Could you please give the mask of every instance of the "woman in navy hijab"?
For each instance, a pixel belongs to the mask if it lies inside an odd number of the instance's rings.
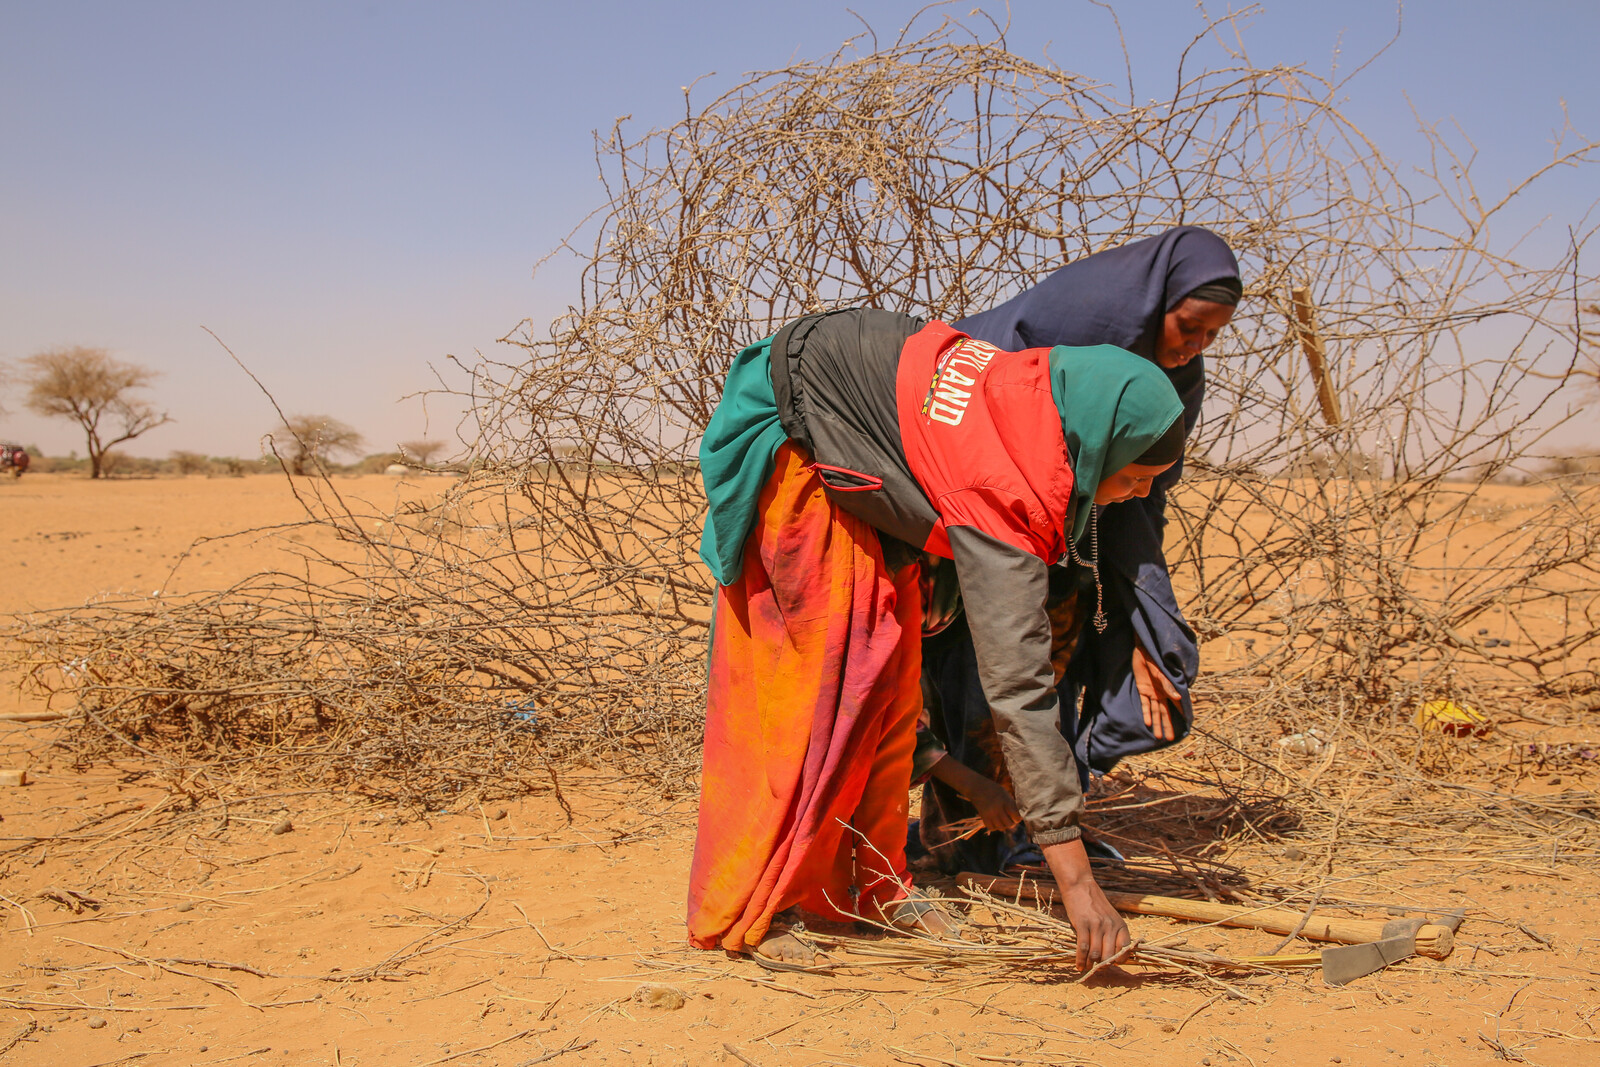
[[[1198,645],[1176,602],[1162,549],[1167,491],[1181,474],[1182,459],[1138,497],[1099,509],[1097,546],[1080,542],[1075,563],[1052,568],[1052,588],[1058,595],[1063,646],[1057,669],[1063,732],[1074,741],[1080,775],[1108,771],[1124,756],[1164,747],[1186,736],[1193,720],[1189,689],[1198,672]],[[954,324],[956,328],[1007,351],[1062,345],[1114,344],[1154,361],[1165,370],[1183,402],[1186,435],[1198,422],[1204,389],[1203,351],[1231,319],[1243,291],[1237,259],[1222,238],[1200,227],[1180,226],[1159,235],[1074,261],[1007,302]],[[921,838],[944,869],[994,872],[1026,856],[1026,843],[1008,794],[994,783],[1005,783],[969,633],[961,620],[924,642],[924,691],[936,742],[920,746],[919,772],[932,772],[924,790]],[[988,831],[957,839],[940,828],[977,815]],[[1097,624],[1082,625],[1092,608]]]

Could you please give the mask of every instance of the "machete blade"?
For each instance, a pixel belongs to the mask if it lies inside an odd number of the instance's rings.
[[[1332,947],[1322,950],[1321,954],[1323,977],[1326,984],[1340,987],[1355,979],[1382,969],[1413,955],[1415,948],[1415,933],[1409,935],[1390,937],[1374,942]]]

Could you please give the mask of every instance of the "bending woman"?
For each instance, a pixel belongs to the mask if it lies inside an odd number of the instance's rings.
[[[689,886],[688,929],[693,945],[748,954],[770,967],[812,963],[811,949],[783,931],[796,906],[833,920],[861,917],[942,933],[950,920],[911,893],[904,852],[915,723],[920,706],[920,549],[951,560],[963,583],[986,594],[967,609],[979,676],[1013,775],[1020,812],[1055,875],[1079,939],[1079,965],[1109,956],[1127,943],[1127,928],[1093,880],[1080,838],[1081,791],[1070,748],[1059,729],[1046,609],[1047,571],[1085,527],[1093,500],[1124,492],[1130,464],[1163,470],[1182,445],[1182,405],[1165,376],[1146,360],[1112,348],[1055,348],[1009,353],[941,324],[884,311],[854,310],[802,318],[738,355],[700,451],[709,507],[701,554],[719,583],[712,631],[700,820]]]
[[[1068,567],[1053,570],[1052,617],[1056,626],[1055,672],[1064,706],[1063,720],[1085,782],[1089,768],[1105,772],[1127,755],[1154,750],[1186,736],[1193,720],[1189,689],[1199,671],[1197,642],[1176,601],[1162,549],[1167,491],[1181,474],[1181,460],[1126,501],[1098,510],[1098,549],[1080,545],[1096,568]],[[1231,319],[1243,291],[1237,259],[1224,241],[1209,230],[1186,226],[1073,262],[1002,305],[959,322],[957,328],[1002,348],[1110,344],[1142,356],[1163,370],[1183,402],[1185,435],[1198,423],[1205,384],[1203,352]],[[1010,784],[992,738],[969,633],[959,621],[925,646],[933,731],[949,750],[947,766],[938,768],[943,751],[925,742],[920,769],[934,771],[925,791],[921,836],[943,869],[995,872],[1024,851],[1025,842],[998,829],[1016,819],[997,783]],[[940,828],[977,816],[990,831],[965,835]],[[1082,623],[1103,604],[1104,631]]]

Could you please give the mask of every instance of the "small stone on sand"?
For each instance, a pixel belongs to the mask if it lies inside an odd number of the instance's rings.
[[[679,1010],[685,1006],[687,995],[681,990],[669,985],[654,983],[642,983],[635,991],[632,999],[643,1004],[650,1009],[669,1011]]]

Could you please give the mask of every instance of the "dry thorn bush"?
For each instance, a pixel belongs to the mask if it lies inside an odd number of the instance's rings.
[[[1563,131],[1542,166],[1500,194],[1473,185],[1474,149],[1459,136],[1424,126],[1433,157],[1421,170],[1401,169],[1339,110],[1342,84],[1297,68],[1257,68],[1237,46],[1197,73],[1188,56],[1157,101],[1010,52],[1003,37],[944,21],[885,44],[859,39],[825,60],[752,75],[704,104],[686,90],[682,120],[635,137],[619,123],[597,146],[609,199],[589,230],[577,303],[548,327],[526,321],[507,339],[512,354],[460,367],[475,464],[436,507],[389,513],[342,500],[327,481],[306,496],[310,526],[338,537],[308,555],[304,574],[265,573],[226,591],[43,613],[9,635],[33,682],[84,712],[70,743],[85,761],[138,750],[170,763],[175,782],[219,783],[246,767],[430,805],[532,787],[572,763],[595,759],[687,789],[696,766],[711,582],[696,556],[703,501],[695,452],[733,354],[790,318],[825,307],[862,304],[948,319],[994,305],[1067,261],[1187,222],[1212,227],[1239,252],[1248,292],[1234,325],[1207,357],[1211,384],[1184,482],[1170,502],[1169,554],[1201,638],[1249,636],[1251,655],[1201,690],[1209,698],[1256,686],[1259,707],[1348,706],[1350,718],[1394,733],[1419,696],[1586,698],[1596,690],[1597,487],[1556,486],[1502,529],[1498,478],[1525,467],[1564,419],[1583,344],[1579,310],[1597,289],[1581,255],[1593,230],[1501,237],[1502,228],[1549,170],[1592,167],[1597,143]],[[1318,410],[1289,299],[1297,285],[1309,285],[1345,420],[1331,427]],[[1474,632],[1488,621],[1520,638],[1508,653],[1489,649]],[[1226,21],[1196,39],[1199,49],[1233,36]]]

